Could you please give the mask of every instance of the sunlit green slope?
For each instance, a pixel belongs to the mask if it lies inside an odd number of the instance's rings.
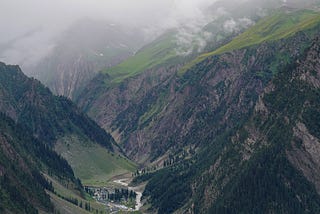
[[[164,63],[168,61],[176,56],[174,37],[174,33],[168,33],[153,42],[139,51],[133,56],[122,63],[116,66],[111,68],[104,71],[104,73],[110,75],[112,83],[118,83],[122,81],[127,78],[132,77],[148,69],[152,68],[156,66]]]
[[[115,154],[109,151],[105,148],[99,145],[93,143],[89,141],[85,142],[75,136],[67,136],[60,140],[55,146],[55,150],[63,156],[68,162],[72,167],[74,171],[76,176],[79,177],[84,185],[102,185],[108,182],[113,176],[126,173],[130,173],[136,170],[136,165],[132,162],[121,155]]]
[[[320,23],[320,13],[311,10],[287,11],[281,11],[283,10],[277,12],[272,15],[261,20],[252,27],[243,33],[238,36],[229,43],[211,52],[203,54],[191,62],[186,65],[180,72],[181,75],[188,70],[192,66],[202,61],[208,57],[219,54],[247,47],[260,44],[266,42],[278,40],[286,38],[294,35],[295,33],[309,29],[310,29]]]

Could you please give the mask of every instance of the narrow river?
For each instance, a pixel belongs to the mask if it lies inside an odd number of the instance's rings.
[[[118,180],[114,180],[113,182],[123,186],[128,187],[128,190],[132,190],[133,191],[137,194],[136,197],[136,203],[134,212],[135,211],[141,210],[140,209],[143,205],[141,201],[142,195],[141,189],[140,191],[138,187],[130,187],[128,183],[129,182],[128,179],[116,179]]]

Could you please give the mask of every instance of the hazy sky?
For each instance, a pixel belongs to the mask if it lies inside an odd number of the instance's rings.
[[[139,27],[147,25],[150,33],[160,32],[166,29],[178,26],[182,24],[189,23],[193,27],[204,24],[205,17],[201,11],[217,0],[0,0],[1,4],[0,11],[0,62],[1,60],[14,64],[30,64],[34,63],[54,47],[55,37],[73,23],[73,22],[82,18],[90,18],[100,20],[109,20],[112,22],[120,23]]]
[[[33,30],[41,28],[48,30],[54,31],[62,29],[69,25],[74,21],[80,18],[85,17],[100,19],[106,19],[124,23],[141,25],[147,23],[157,24],[165,19],[171,19],[171,21],[180,21],[187,17],[192,18],[199,15],[199,9],[208,5],[216,0],[1,0],[0,15],[0,42],[8,41],[16,37]]]
[[[56,38],[73,23],[79,19],[88,18],[99,20],[107,20],[114,23],[137,27],[143,31],[147,37],[155,36],[168,29],[173,28],[179,29],[179,44],[189,44],[192,36],[196,34],[216,15],[211,13],[205,13],[206,9],[212,4],[219,1],[224,4],[235,5],[240,2],[254,1],[269,2],[262,0],[0,0],[0,61],[12,64],[18,64],[23,65],[36,63],[42,57],[49,53],[55,45]],[[232,19],[225,25],[231,27],[236,24]],[[217,8],[216,13],[223,11]],[[206,43],[201,42],[203,47]],[[316,1],[314,0],[305,0],[308,1]]]

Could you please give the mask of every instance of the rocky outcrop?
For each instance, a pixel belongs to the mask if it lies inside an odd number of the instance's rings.
[[[320,149],[320,143],[319,139],[310,134],[306,127],[303,123],[299,123],[293,128],[294,134],[294,139],[291,145],[293,148],[287,151],[288,158],[293,165],[298,169],[302,171],[304,175],[308,180],[314,184],[319,194],[320,194],[320,159],[319,155]]]

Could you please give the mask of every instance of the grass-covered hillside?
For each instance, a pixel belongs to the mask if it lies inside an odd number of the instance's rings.
[[[311,10],[288,10],[284,8],[267,17],[262,19],[253,26],[235,38],[227,44],[211,52],[203,54],[191,62],[186,65],[180,72],[181,75],[189,69],[189,68],[198,63],[211,56],[251,46],[257,45],[262,43],[274,41],[282,39],[287,38],[294,35],[295,33],[310,29],[314,27],[320,23],[320,16],[319,12]]]
[[[171,59],[177,56],[175,48],[176,47],[175,40],[175,34],[172,32],[164,35],[145,47],[140,50],[133,56],[118,65],[108,69],[102,72],[109,75],[112,83],[119,83],[127,78],[132,77],[149,69],[153,68],[158,65],[162,65],[167,62]]]
[[[277,12],[269,17],[263,19],[257,23],[251,28],[246,31],[234,39],[229,43],[213,52],[202,56],[208,56],[238,49],[270,41],[278,40],[292,36],[297,32],[306,30],[311,28],[319,24],[320,20],[320,13],[310,10],[299,10],[297,11],[281,11]]]
[[[76,176],[79,177],[84,185],[93,185],[95,186],[104,185],[109,182],[112,177],[117,175],[134,172],[137,166],[133,162],[119,154],[116,154],[107,150],[100,145],[87,142],[77,138],[77,136],[66,136],[58,141],[58,142],[55,146],[55,150],[64,157],[73,168]]]

